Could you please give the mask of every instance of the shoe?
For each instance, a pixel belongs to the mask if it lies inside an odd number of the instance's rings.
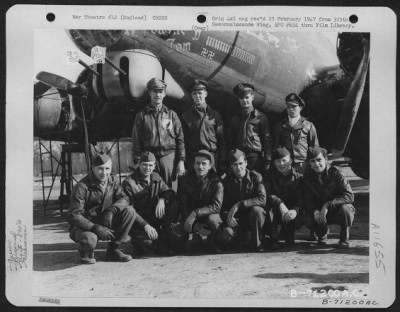
[[[83,251],[81,250],[79,251],[80,255],[80,260],[82,264],[94,264],[96,263],[96,259],[94,257],[94,251]]]
[[[265,248],[261,245],[255,248],[255,252],[260,252],[258,253],[265,252]]]
[[[108,261],[123,262],[128,262],[132,260],[132,257],[129,255],[124,253],[119,249],[108,249],[106,254],[106,258]]]
[[[327,244],[326,239],[324,238],[318,238],[317,245],[320,246],[326,246]]]
[[[343,240],[339,241],[337,248],[342,249],[346,249],[350,248],[350,245],[348,241],[341,241]]]

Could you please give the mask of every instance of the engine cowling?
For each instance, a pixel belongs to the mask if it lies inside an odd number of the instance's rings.
[[[165,69],[161,65],[156,56],[149,51],[136,49],[136,50],[115,51],[110,51],[107,55],[111,61],[125,71],[127,74],[126,76],[120,73],[107,63],[103,64],[99,64],[97,70],[101,73],[100,77],[95,77],[93,86],[97,95],[107,102],[120,101],[126,101],[141,102],[147,95],[146,83],[153,77],[157,77],[165,80],[167,84],[166,96],[176,99],[182,99],[184,96],[184,92],[182,89]]]
[[[53,87],[34,99],[34,136],[42,136],[49,133],[64,132],[71,129],[71,122],[73,118],[73,111],[72,109],[69,95]]]

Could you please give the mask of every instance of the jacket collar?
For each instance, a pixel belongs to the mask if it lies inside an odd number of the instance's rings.
[[[149,104],[144,108],[144,112],[146,113],[150,113],[157,112],[156,108],[153,105]],[[168,113],[169,109],[168,108],[166,105],[162,104],[160,112],[163,112]]]
[[[249,182],[251,182],[250,170],[248,169],[246,169],[246,173],[242,179],[242,181]],[[240,179],[236,177],[232,171],[230,171],[228,176],[233,180],[233,181],[238,182]]]
[[[274,165],[272,165],[270,171],[273,175],[283,177],[289,177],[293,176],[297,174],[297,172],[294,167],[291,167],[291,168],[288,175],[284,175],[280,172],[278,171]]]
[[[87,180],[89,185],[92,187],[98,188],[99,189],[103,189],[99,181],[92,175],[93,176],[87,176]],[[114,177],[111,175],[110,175],[107,181],[107,183],[106,187],[110,186],[114,181]]]
[[[283,122],[283,127],[286,128],[299,129],[303,128],[303,123],[305,120],[306,119],[302,116],[301,116],[297,123],[292,128],[289,124],[289,121],[287,117],[286,118]]]
[[[203,180],[205,181],[218,180],[219,178],[217,173],[215,169],[213,168],[211,168],[207,175]],[[191,178],[192,179],[196,181],[198,180],[197,176],[194,169],[191,169],[188,174]]]
[[[210,109],[207,103],[204,110],[200,109],[202,110],[197,109],[197,108],[193,103],[192,107],[192,111],[196,114],[201,115],[202,113],[206,113],[204,114],[207,115],[210,113]]]
[[[147,183],[147,182],[144,178],[144,177],[140,172],[139,170],[135,170],[130,176],[131,178],[140,182],[142,182]],[[154,172],[152,172],[152,174],[150,176],[150,182],[156,182],[160,181],[161,178],[158,173]]]
[[[256,117],[260,114],[258,110],[254,107],[253,108],[253,109],[249,114],[250,117]],[[245,114],[242,109],[240,115],[243,118],[247,118],[248,115],[245,115]]]
[[[318,177],[321,176],[323,180],[328,179],[331,173],[331,168],[333,167],[329,164],[328,163],[324,171],[320,173],[316,173],[313,169],[309,168],[309,172],[310,172],[313,179],[318,180]]]

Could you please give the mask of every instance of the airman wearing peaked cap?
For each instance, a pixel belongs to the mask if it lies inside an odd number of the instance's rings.
[[[286,147],[291,154],[291,157],[293,161],[293,167],[302,174],[304,172],[305,162],[307,159],[307,151],[311,148],[319,145],[317,135],[316,129],[313,123],[302,116],[300,111],[305,107],[305,103],[302,98],[295,93],[290,93],[285,98],[287,109],[287,117],[277,124],[275,131],[275,141],[274,139],[275,146],[281,145]]]
[[[269,168],[271,155],[271,144],[272,146],[268,117],[262,112],[255,108],[253,104],[255,97],[254,90],[254,86],[248,83],[240,83],[233,88],[233,93],[237,96],[241,110],[241,114],[233,117],[231,121],[228,142],[230,149],[238,148],[245,152],[248,164],[248,168],[263,173]]]
[[[196,90],[206,90],[208,85],[209,84],[205,81],[200,79],[195,79],[191,87],[191,92],[195,91]]]
[[[295,93],[290,93],[290,94],[286,96],[285,100],[287,104],[298,105],[303,107],[303,108],[305,107],[305,103],[303,99]]]
[[[155,89],[166,89],[167,86],[164,80],[156,78],[153,78],[149,80],[147,84],[147,90],[149,91]]]
[[[219,172],[223,172],[225,168],[225,149],[223,124],[222,119],[219,113],[207,104],[207,95],[208,97],[207,87],[208,83],[206,81],[199,79],[195,79],[190,87],[192,102],[191,108],[184,112],[181,117],[185,141],[185,147],[187,154],[187,165],[188,169],[192,168],[194,161],[194,153],[199,150],[206,150],[212,153],[214,158],[214,166]]]
[[[173,187],[176,191],[177,185],[177,178],[183,175],[185,171],[184,163],[185,159],[185,153],[184,136],[181,122],[176,112],[166,106],[163,102],[166,95],[166,83],[162,80],[158,78],[152,78],[147,82],[147,87],[150,98],[150,103],[136,114],[133,124],[132,135],[132,160],[135,165],[143,151],[149,151],[153,153],[156,159],[156,169],[168,186]]]
[[[245,96],[250,93],[254,93],[254,89],[255,89],[253,85],[249,83],[239,83],[233,88],[233,92],[237,97],[241,97]]]

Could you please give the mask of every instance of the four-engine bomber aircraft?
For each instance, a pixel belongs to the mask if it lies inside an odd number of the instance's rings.
[[[79,60],[84,68],[75,83],[57,75],[45,72],[38,73],[35,94],[34,135],[42,138],[65,141],[87,142],[106,141],[130,136],[134,115],[149,100],[146,90],[146,82],[153,77],[164,78],[167,84],[166,103],[181,114],[190,104],[189,87],[193,79],[200,78],[209,81],[208,103],[220,112],[227,124],[233,114],[238,113],[238,104],[232,93],[233,87],[240,82],[251,82],[256,88],[255,106],[267,113],[273,123],[282,118],[285,110],[285,96],[291,92],[299,92],[307,104],[303,114],[315,123],[322,146],[327,147],[334,157],[346,156],[351,158],[353,171],[364,178],[369,176],[369,100],[368,75],[369,53],[369,33],[339,33],[336,46],[321,32],[210,31],[164,30],[68,30],[69,35],[79,49],[90,56],[94,49],[106,48],[105,61],[90,66]]]

